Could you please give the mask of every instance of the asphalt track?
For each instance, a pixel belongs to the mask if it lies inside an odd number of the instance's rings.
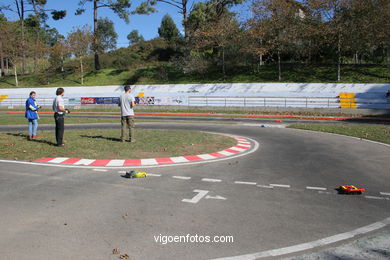
[[[218,162],[145,169],[154,175],[144,179],[124,179],[118,169],[93,169],[38,166],[4,162],[0,162],[0,254],[2,259],[118,259],[119,255],[113,254],[113,249],[118,248],[122,254],[128,254],[131,259],[211,259],[239,256],[233,259],[253,259],[276,248],[275,258],[279,258],[292,251],[279,249],[308,243],[352,231],[380,221],[380,228],[389,228],[390,206],[390,146],[343,136],[284,128],[262,128],[256,125],[232,124],[210,124],[198,122],[196,123],[142,123],[137,127],[152,129],[188,129],[223,133],[247,137],[259,142],[259,150],[242,157]],[[234,243],[204,243],[188,242],[163,244],[154,240],[160,236],[188,236],[192,239],[208,236],[233,236]],[[334,189],[347,183],[366,188],[367,192],[360,196],[338,195]],[[362,235],[356,231],[357,236],[337,236],[345,239],[330,240],[328,244],[312,243],[313,247],[300,247],[316,251],[321,246],[333,246],[353,240]],[[120,127],[117,125],[103,125],[107,127]],[[9,131],[18,129],[5,128]]]

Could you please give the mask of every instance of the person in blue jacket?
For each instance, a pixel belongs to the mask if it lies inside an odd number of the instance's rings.
[[[35,99],[36,95],[36,92],[32,91],[31,90],[29,97],[26,101],[26,107],[25,116],[28,120],[28,140],[33,140],[31,139],[37,138],[37,134],[38,122],[39,117],[37,111],[42,107],[38,105]]]

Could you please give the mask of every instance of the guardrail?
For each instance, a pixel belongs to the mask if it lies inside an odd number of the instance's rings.
[[[218,106],[229,107],[233,106],[248,107],[260,106],[265,107],[301,107],[310,108],[317,107],[332,108],[336,108],[340,107],[339,101],[339,97],[271,97],[214,97],[206,96],[202,97],[199,96],[195,97],[188,97],[188,106]]]
[[[381,109],[390,109],[390,98],[365,98],[359,97],[357,98],[341,97],[288,97],[236,97],[205,96],[189,96],[185,102],[181,103],[182,106],[207,106],[230,107],[277,107],[316,108],[358,108]],[[26,99],[24,98],[5,98],[0,102],[0,106],[5,107],[17,107],[24,106]],[[64,98],[65,106],[81,106],[81,98]],[[42,106],[52,106],[53,98],[37,98],[37,103]],[[174,105],[172,104],[165,104],[154,104],[157,105]]]

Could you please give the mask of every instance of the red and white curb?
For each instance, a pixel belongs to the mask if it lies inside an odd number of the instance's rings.
[[[35,162],[44,163],[65,165],[82,166],[107,167],[149,166],[170,165],[186,163],[206,161],[224,158],[228,158],[244,153],[248,151],[253,147],[252,143],[249,139],[241,137],[231,136],[238,142],[235,146],[222,150],[222,151],[205,154],[196,155],[192,155],[173,157],[158,158],[138,159],[124,159],[120,160],[96,159],[71,158],[65,157],[56,157],[42,158],[35,161]],[[257,148],[258,144],[256,143],[255,147]]]

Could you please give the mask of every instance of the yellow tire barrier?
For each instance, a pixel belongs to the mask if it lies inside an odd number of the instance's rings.
[[[340,104],[340,108],[357,108],[355,97],[355,94],[353,93],[341,93],[339,94]]]
[[[3,100],[8,98],[8,95],[0,95],[0,102],[4,101]]]

